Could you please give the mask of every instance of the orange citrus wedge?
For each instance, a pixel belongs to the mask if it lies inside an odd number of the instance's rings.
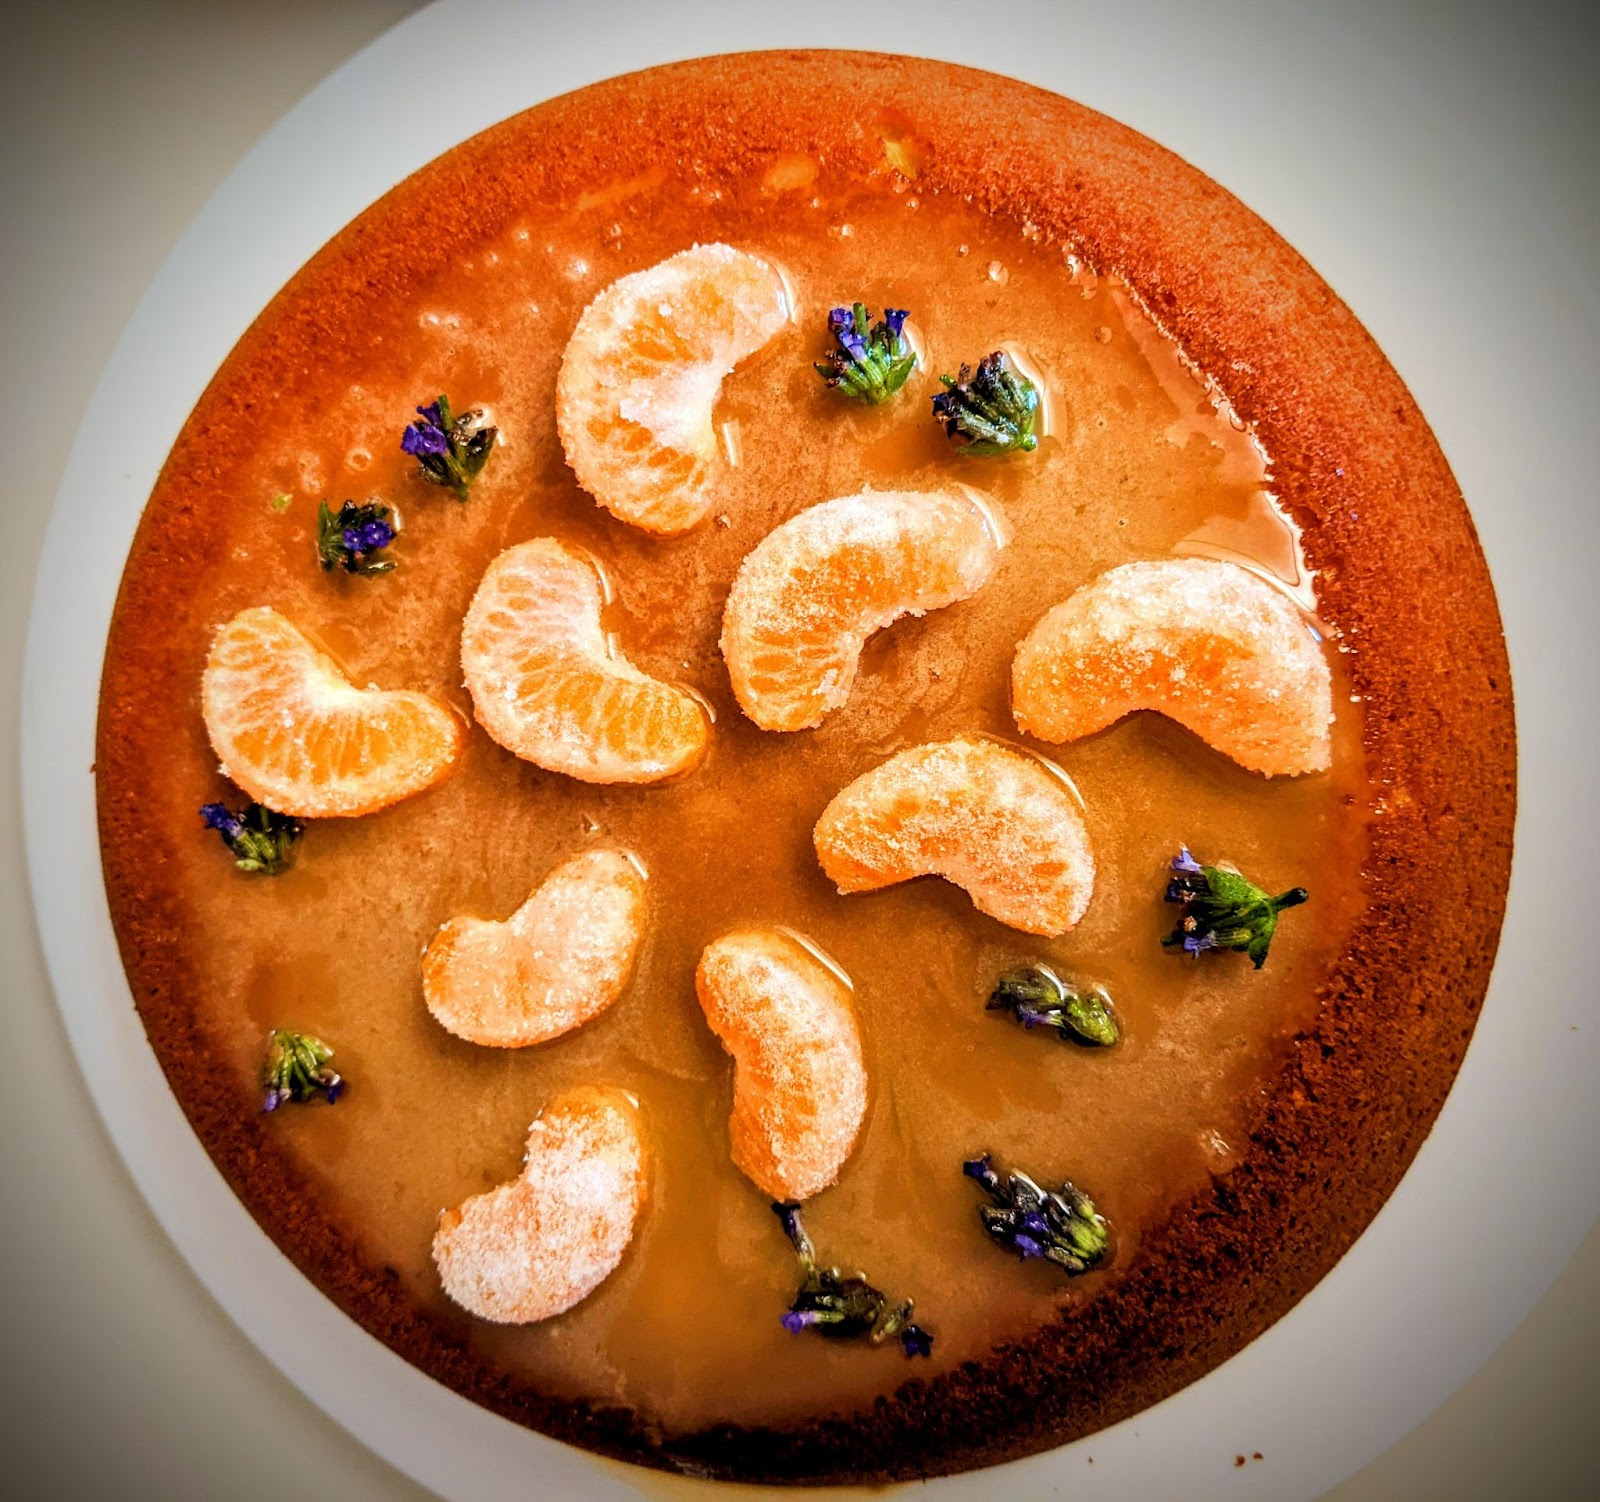
[[[501,922],[466,916],[449,919],[428,944],[422,960],[423,995],[430,1012],[448,1031],[472,1043],[495,1047],[522,1047],[552,1039],[581,1025],[613,1004],[626,984],[643,933],[646,913],[644,873],[631,857],[614,849],[579,853],[556,868],[511,917]]]
[[[1302,611],[1280,591],[1240,565],[1206,558],[1184,557],[1122,565],[1103,574],[1046,614],[1017,648],[1012,675],[1013,712],[1021,731],[1058,743],[1086,736],[1137,710],[1155,710],[1179,722],[1243,766],[1270,776],[1326,771],[1331,763],[1332,688],[1329,666]]]
[[[543,768],[595,783],[649,783],[673,776],[694,767],[705,754],[709,736],[706,714],[692,693],[644,675],[614,649],[600,622],[605,599],[603,579],[592,559],[554,539],[541,537],[505,550],[487,568],[462,626],[462,666],[478,720],[498,744]]]
[[[779,1200],[802,1200],[834,1183],[856,1140],[866,1109],[866,1075],[849,987],[839,974],[796,938],[779,929],[761,928],[728,934],[705,948],[696,972],[696,990],[708,1023],[734,1059],[734,1096],[729,1125],[732,1161],[765,1193]]]
[[[1004,541],[996,516],[977,501],[959,492],[867,492],[814,505],[776,528],[744,559],[733,584],[724,614],[721,644],[736,697],[747,716],[764,729],[790,731],[813,727],[848,698],[866,638],[906,614],[917,615],[955,603],[975,593],[991,576]]]
[[[986,740],[959,739],[909,748],[849,783],[828,805],[814,829],[814,843],[822,868],[843,894],[871,891],[929,873],[943,877],[967,891],[978,910],[1024,932],[1053,936],[1066,932],[1083,917],[1092,892],[1096,867],[1077,798],[1063,779],[1032,755]]]
[[[711,508],[719,464],[712,412],[724,377],[777,334],[789,320],[788,294],[779,273],[762,259],[721,243],[687,249],[652,267],[624,276],[600,293],[580,317],[564,355],[557,382],[557,422],[566,456],[580,484],[619,519],[653,533],[673,535],[694,527]]]
[[[308,818],[364,815],[428,788],[451,772],[465,742],[465,727],[457,713],[421,693],[357,688],[334,659],[271,607],[244,610],[222,626],[214,638],[202,676],[202,712],[207,732],[225,774],[257,801],[281,813]]]
[[[530,1126],[522,1174],[441,1214],[431,1250],[446,1295],[470,1313],[497,1323],[530,1323],[562,1313],[591,1293],[620,1264],[648,1193],[646,1153],[637,1104],[626,1091],[583,1086],[559,1096]]]

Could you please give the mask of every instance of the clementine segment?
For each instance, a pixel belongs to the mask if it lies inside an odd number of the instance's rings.
[[[1184,557],[1122,565],[1103,574],[1046,614],[1017,648],[1012,675],[1013,712],[1020,730],[1050,742],[1068,741],[1093,733],[1136,710],[1155,710],[1175,720],[1245,767],[1270,776],[1327,771],[1331,761],[1332,686],[1330,668],[1302,611],[1280,591],[1242,566],[1213,559]]]
[[[452,771],[464,745],[465,729],[457,713],[421,693],[357,688],[333,659],[276,610],[259,606],[237,614],[217,631],[201,678],[202,713],[207,732],[225,774],[255,800],[283,814],[307,818],[366,815],[428,788]]]
[[[874,890],[927,874],[939,875],[967,891],[978,910],[1022,931],[1055,937],[1081,920],[1092,892],[1096,866],[1078,800],[1063,779],[1034,757],[992,741],[959,739],[909,748],[854,780],[830,801],[814,829],[814,844],[823,870],[843,894]]]
[[[735,694],[746,715],[764,729],[786,731],[813,727],[848,699],[866,638],[904,615],[919,615],[969,597],[989,579],[1004,541],[997,513],[974,498],[955,492],[867,492],[814,505],[776,528],[746,557],[734,581],[725,610],[721,642]]]
[[[644,675],[614,649],[601,624],[605,595],[602,577],[592,559],[553,538],[538,538],[505,550],[487,568],[462,626],[462,666],[478,720],[501,746],[545,769],[594,783],[649,783],[673,776],[694,767],[705,753],[710,731],[700,702],[687,691]]]
[[[707,1021],[734,1060],[734,1096],[729,1125],[733,1162],[763,1191],[776,1199],[801,1201],[834,1183],[854,1144],[866,1110],[866,1074],[849,986],[800,940],[777,928],[759,928],[729,934],[706,946],[696,971],[696,990]]]
[[[636,1101],[622,1090],[582,1086],[558,1097],[530,1126],[523,1170],[517,1179],[469,1199],[440,1216],[431,1251],[446,1295],[470,1313],[496,1323],[528,1323],[561,1314],[591,1293],[621,1262],[648,1194],[645,1142]]]
[[[557,423],[566,456],[580,484],[619,519],[650,532],[671,536],[694,527],[710,510],[719,466],[712,411],[724,377],[782,330],[790,315],[787,292],[780,274],[764,260],[725,244],[696,245],[654,266],[623,277],[599,294],[581,315],[566,350],[557,380]]]
[[[464,915],[448,920],[429,943],[422,960],[423,994],[429,1010],[446,1029],[469,1042],[496,1047],[521,1047],[552,1039],[579,1026],[612,1005],[626,985],[643,934],[646,914],[646,879],[634,859],[616,849],[581,853],[561,864],[503,923]]]

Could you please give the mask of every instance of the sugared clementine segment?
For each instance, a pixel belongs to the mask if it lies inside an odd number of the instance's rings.
[[[1078,800],[1062,778],[1030,754],[987,740],[958,739],[908,748],[854,780],[831,800],[814,829],[814,844],[823,869],[841,893],[867,892],[927,874],[939,875],[967,891],[978,910],[1016,929],[1042,935],[1060,935],[1082,919],[1092,892],[1096,866]]]
[[[991,576],[1004,540],[997,512],[974,497],[958,492],[867,492],[814,505],[776,528],[745,559],[735,579],[724,614],[721,644],[734,691],[744,712],[763,729],[789,731],[812,727],[847,700],[867,637],[901,617],[948,606],[975,593]]]
[[[562,1094],[531,1124],[521,1176],[441,1214],[431,1250],[446,1295],[472,1314],[497,1323],[530,1323],[562,1313],[590,1294],[621,1262],[648,1192],[646,1149],[637,1103],[626,1091],[584,1086]]]
[[[593,560],[553,538],[538,538],[507,549],[490,564],[472,601],[463,626],[462,666],[478,720],[498,744],[543,768],[595,783],[648,783],[670,777],[694,767],[704,755],[709,736],[706,714],[693,694],[640,672],[614,647],[601,625],[605,596],[603,579]]]
[[[835,970],[795,936],[777,928],[757,928],[728,934],[705,947],[696,972],[696,990],[707,1021],[734,1060],[734,1096],[730,1122],[732,1161],[765,1193],[779,1200],[802,1200],[834,1183],[856,1140],[867,1106],[866,1074],[849,986]]]
[[[693,528],[709,511],[720,466],[712,414],[724,377],[782,330],[790,315],[787,292],[778,270],[761,258],[723,244],[697,245],[649,268],[624,276],[600,293],[580,317],[564,355],[557,382],[557,423],[566,456],[580,484],[619,519],[650,532],[671,535]]]
[[[1094,733],[1136,710],[1156,710],[1175,720],[1245,767],[1272,776],[1326,771],[1331,761],[1332,690],[1330,669],[1303,613],[1285,594],[1240,565],[1212,559],[1184,557],[1122,565],[1098,576],[1044,616],[1018,647],[1012,673],[1013,712],[1021,731],[1047,741],[1064,742]]]
[[[521,1047],[545,1041],[576,1028],[608,1008],[620,994],[632,970],[646,919],[646,879],[637,861],[619,850],[597,850],[577,855],[556,868],[509,919],[497,921],[462,915],[446,921],[425,949],[422,964],[423,993],[430,1012],[448,1031],[470,1042],[492,1047]]]
[[[216,632],[202,676],[202,711],[207,733],[225,774],[258,802],[284,814],[307,818],[365,815],[428,788],[451,771],[464,745],[465,727],[457,713],[421,693],[357,688],[333,659],[276,610],[259,606],[237,614]]]

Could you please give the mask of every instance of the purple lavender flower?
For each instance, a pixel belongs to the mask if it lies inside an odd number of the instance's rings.
[[[902,388],[917,363],[917,355],[902,333],[907,311],[887,308],[882,319],[874,325],[864,304],[856,303],[849,307],[834,307],[828,314],[829,331],[837,346],[815,368],[828,385],[863,403],[879,405]]]
[[[1006,1011],[1024,1028],[1044,1027],[1053,1029],[1062,1040],[1106,1048],[1119,1040],[1120,1030],[1103,987],[1067,983],[1047,965],[1037,964],[1006,971],[1000,978],[987,1003],[987,1010]]]
[[[903,1354],[908,1358],[931,1357],[934,1336],[922,1327],[914,1323],[908,1323],[899,1331]]]
[[[386,522],[379,520],[370,520],[357,527],[346,527],[342,535],[345,552],[352,555],[367,554],[388,546],[396,535],[395,529]]]
[[[782,1226],[785,1234],[802,1260],[814,1259],[813,1249],[799,1218],[799,1204],[791,1202],[775,1202],[772,1207]]]
[[[244,833],[244,827],[238,818],[219,801],[203,805],[199,812],[208,827],[221,833],[227,841],[231,842],[238,839]]]
[[[443,455],[449,452],[450,444],[439,401],[429,405],[416,408],[421,420],[415,421],[404,430],[401,443],[403,451],[410,456]]]
[[[845,1276],[836,1268],[819,1268],[811,1243],[800,1222],[798,1204],[775,1202],[772,1206],[801,1265],[802,1282],[780,1324],[792,1335],[810,1330],[827,1339],[863,1338],[873,1345],[899,1334],[905,1356],[927,1355],[931,1349],[932,1335],[909,1322],[914,1307],[910,1299],[895,1305],[861,1274]]]
[[[428,482],[451,489],[459,501],[465,502],[471,485],[485,465],[498,435],[494,427],[481,425],[482,411],[474,408],[455,415],[447,396],[441,395],[433,403],[415,408],[419,416],[402,432],[401,450],[418,460],[417,476]]]
[[[963,1173],[977,1182],[988,1195],[989,1203],[979,1207],[979,1220],[989,1237],[1026,1260],[1044,1259],[1073,1275],[1085,1272],[1102,1259],[1109,1240],[1108,1226],[1089,1198],[1067,1181],[1058,1192],[1045,1191],[1026,1174],[1013,1170],[1003,1182],[993,1168],[988,1153],[962,1164]]]
[[[397,537],[397,517],[388,507],[376,502],[361,504],[346,500],[336,513],[324,499],[319,506],[317,549],[320,565],[326,572],[338,568],[359,576],[372,576],[388,572],[396,566],[393,558],[377,556]]]
[[[343,1092],[345,1081],[328,1065],[334,1051],[316,1036],[276,1028],[268,1034],[266,1061],[263,1072],[264,1095],[262,1110],[270,1113],[286,1103],[304,1103],[320,1095],[332,1106]]]
[[[250,873],[278,875],[287,870],[292,862],[296,844],[304,832],[304,826],[299,820],[272,810],[257,802],[250,802],[238,816],[219,801],[202,805],[199,812],[206,825],[217,832],[234,857],[237,868]]]
[[[939,378],[945,389],[932,397],[933,416],[945,428],[946,436],[969,453],[987,455],[1032,451],[1038,446],[1035,428],[1040,402],[1038,390],[1026,377],[1013,370],[1005,351],[996,351],[979,360],[976,370],[963,363],[957,377],[943,375]]]
[[[1167,883],[1166,901],[1183,905],[1184,911],[1174,930],[1161,940],[1164,947],[1177,947],[1193,957],[1210,950],[1230,950],[1247,952],[1257,969],[1264,965],[1281,911],[1307,902],[1309,895],[1304,887],[1296,887],[1274,897],[1234,870],[1198,863],[1185,846],[1171,863],[1174,874]]]

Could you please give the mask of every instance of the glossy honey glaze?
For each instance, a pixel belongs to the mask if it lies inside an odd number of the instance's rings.
[[[361,682],[430,691],[471,714],[457,659],[461,619],[482,570],[502,547],[548,533],[590,549],[615,588],[606,623],[640,669],[691,686],[716,712],[708,762],[675,785],[607,789],[521,764],[476,729],[454,778],[381,815],[312,825],[293,871],[278,881],[237,876],[193,809],[223,793],[192,701],[174,707],[174,775],[151,792],[185,839],[174,857],[200,966],[198,1023],[235,1062],[239,1111],[254,1110],[264,1034],[273,1025],[313,1031],[331,1042],[350,1087],[338,1106],[283,1109],[262,1124],[305,1163],[316,1203],[433,1315],[513,1373],[553,1394],[633,1405],[664,1428],[786,1420],[856,1406],[915,1374],[974,1360],[1107,1285],[1170,1205],[1237,1162],[1246,1122],[1286,1038],[1315,1015],[1315,981],[1359,914],[1366,792],[1355,707],[1334,660],[1338,717],[1332,775],[1268,782],[1237,767],[1173,724],[1145,714],[1050,754],[1081,790],[1100,872],[1086,920],[1061,941],[1034,940],[978,915],[963,893],[935,879],[842,899],[820,875],[810,829],[834,791],[901,747],[968,732],[1014,737],[1007,688],[1014,644],[1049,607],[1111,565],[1188,550],[1241,557],[1311,600],[1292,529],[1273,506],[1263,455],[1115,281],[1099,278],[1035,232],[891,175],[852,183],[788,157],[749,181],[634,180],[496,233],[443,282],[413,287],[263,416],[258,452],[218,497],[218,560],[174,615],[198,670],[210,631],[240,607],[270,603],[322,640]],[[931,1362],[783,1331],[796,1266],[766,1200],[728,1162],[729,1063],[699,1015],[692,979],[701,947],[732,927],[767,922],[807,934],[851,975],[870,1079],[869,1117],[840,1181],[807,1205],[806,1224],[823,1258],[865,1271],[935,1333]],[[730,464],[715,518],[684,539],[653,540],[604,514],[570,479],[553,426],[555,370],[580,309],[613,278],[714,238],[769,256],[791,280],[795,322],[726,382],[715,418]],[[864,487],[915,489],[959,482],[997,499],[1014,536],[990,584],[966,603],[898,624],[869,642],[850,702],[812,733],[764,734],[740,716],[717,647],[722,605],[739,561],[773,526],[807,506]],[[428,1252],[438,1212],[516,1173],[529,1121],[547,1099],[580,1082],[634,1091],[649,1122],[652,1196],[621,1268],[575,1310],[535,1327],[493,1328],[456,1311],[442,1295]],[[597,844],[625,845],[649,868],[651,921],[633,981],[609,1013],[559,1041],[511,1053],[461,1043],[433,1022],[421,1001],[419,953],[438,925],[456,913],[505,918],[563,858]],[[1046,1181],[1069,1177],[1093,1196],[1115,1228],[1107,1269],[1072,1282],[986,1242],[960,1161],[983,1150]],[[1160,900],[1178,843],[1234,863],[1273,890],[1304,883],[1312,901],[1284,918],[1265,971],[1227,953],[1189,961],[1159,947],[1176,911]],[[1046,435],[1035,454],[998,460],[960,456],[929,416],[936,375],[1003,345],[1048,389]],[[817,378],[829,306],[856,299],[908,308],[925,362],[900,398],[877,410],[852,406]],[[1125,1031],[1114,1050],[1080,1050],[984,1011],[997,972],[1031,958],[1110,987]],[[414,405],[438,394],[487,409],[502,439],[466,506],[417,480],[397,441]],[[315,508],[321,498],[383,499],[402,513],[395,572],[373,580],[320,573],[313,558]]]

